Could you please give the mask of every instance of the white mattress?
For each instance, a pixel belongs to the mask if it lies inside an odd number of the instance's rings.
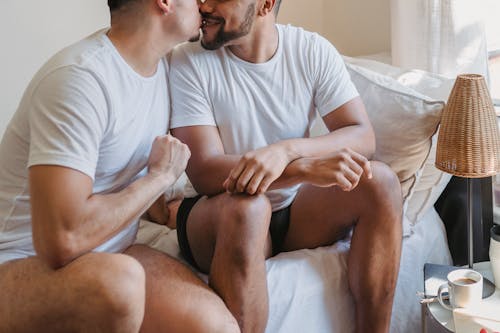
[[[329,247],[284,253],[267,260],[267,274],[270,304],[269,320],[266,329],[266,333],[313,333],[317,332],[324,333],[333,332],[344,333],[353,332],[354,307],[352,297],[348,289],[346,256],[349,248],[349,242],[342,242]],[[410,235],[404,238],[400,270],[392,316],[391,332],[412,333],[420,332],[420,306],[416,291],[423,291],[423,265],[427,262],[446,264],[451,263],[444,227],[435,210],[431,209],[418,224],[405,233]],[[138,236],[137,243],[146,243],[179,259],[179,251],[175,231],[162,226],[142,221]]]

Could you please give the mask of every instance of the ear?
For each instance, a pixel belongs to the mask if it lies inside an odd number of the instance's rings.
[[[156,0],[156,3],[158,7],[163,15],[168,15],[172,10],[172,0]]]
[[[274,6],[276,2],[276,0],[263,0],[262,2],[259,10],[258,13],[259,16],[266,16],[271,13],[272,15],[274,8]]]

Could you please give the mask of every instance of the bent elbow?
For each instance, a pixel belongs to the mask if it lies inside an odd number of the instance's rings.
[[[52,237],[51,239],[47,239],[43,241],[34,241],[35,249],[37,256],[49,266],[53,269],[57,269],[61,268],[65,266],[74,260],[77,256],[74,245],[71,235],[67,234],[68,235],[60,235],[57,237]]]
[[[193,182],[193,187],[197,193],[201,195],[212,196],[219,194],[223,192],[223,188],[215,188],[209,181],[202,179],[201,180],[197,182]]]
[[[55,270],[62,268],[68,264],[73,260],[68,256],[64,256],[59,253],[55,253],[45,254],[40,253],[39,258],[44,262],[51,268]]]
[[[205,170],[196,171],[188,169],[187,172],[188,177],[194,189],[198,194],[203,195],[211,196],[219,194],[224,192],[224,188],[222,186],[222,181],[220,184],[216,184],[213,179],[214,178],[206,175],[210,173]]]

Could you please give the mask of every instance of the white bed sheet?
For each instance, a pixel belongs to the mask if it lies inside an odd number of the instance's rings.
[[[270,304],[270,310],[266,333],[330,333],[343,333],[354,332],[354,306],[347,282],[347,254],[349,247],[349,242],[340,242],[330,247],[284,253],[267,260],[267,274]],[[446,235],[443,224],[434,209],[430,210],[410,231],[403,241],[402,257],[393,310],[393,318],[391,324],[391,333],[420,333],[421,317],[419,300],[415,292],[423,290],[423,265],[428,262],[443,264],[451,264],[451,258],[447,245]],[[180,256],[175,231],[162,226],[142,221],[138,236],[137,242],[149,245],[180,259]]]

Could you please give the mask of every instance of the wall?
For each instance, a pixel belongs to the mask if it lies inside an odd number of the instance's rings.
[[[305,1],[293,0],[282,0],[280,11],[278,17],[278,22],[285,24],[290,23],[303,27],[308,30],[317,32],[323,34],[324,30],[324,11],[325,3],[333,0],[309,0]]]
[[[310,0],[306,1],[292,0],[282,0],[281,11],[277,21],[284,23],[292,23],[320,33],[329,39],[342,54],[353,56],[390,51],[390,0]]]
[[[352,56],[363,55],[382,52],[390,50],[390,0],[325,0],[325,9],[324,30],[325,36],[331,40],[341,53]]]
[[[106,0],[46,0],[40,1],[0,0],[0,40],[2,44],[0,55],[0,135],[3,134],[4,129],[17,107],[23,92],[34,74],[47,59],[60,49],[100,28],[107,26],[109,21],[109,14]]]

